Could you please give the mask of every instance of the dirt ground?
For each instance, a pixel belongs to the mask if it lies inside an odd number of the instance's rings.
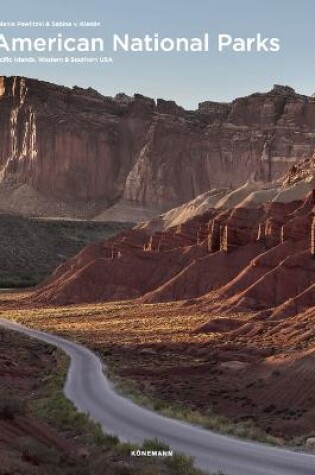
[[[240,313],[234,316],[214,315],[186,302],[163,304],[135,304],[131,302],[61,307],[57,308],[34,306],[23,301],[23,295],[18,294],[10,295],[3,294],[1,298],[0,315],[9,317],[34,327],[60,334],[88,345],[103,357],[113,378],[118,378],[131,390],[150,399],[157,409],[172,406],[203,415],[207,426],[218,428],[212,422],[213,417],[223,416],[227,423],[249,423],[260,431],[281,441],[299,443],[314,434],[315,420],[315,406],[314,339],[310,334],[312,330],[312,317],[306,315],[298,321],[255,321],[250,313]],[[225,424],[221,420],[219,429],[225,431]]]

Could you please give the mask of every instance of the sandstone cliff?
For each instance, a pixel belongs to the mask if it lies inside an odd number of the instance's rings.
[[[30,214],[69,215],[74,214],[107,217],[103,212],[114,205],[110,214],[111,220],[121,213],[130,220],[135,209],[137,219],[141,219],[143,209],[147,217],[180,205],[211,189],[234,189],[246,182],[249,177],[264,182],[278,179],[289,166],[301,159],[309,159],[312,155],[315,143],[315,99],[297,94],[293,89],[276,85],[270,92],[237,99],[228,104],[203,102],[196,111],[186,111],[171,101],[155,100],[136,94],[133,98],[120,93],[114,98],[103,96],[93,89],[68,88],[22,77],[0,77],[0,183],[1,207]]]

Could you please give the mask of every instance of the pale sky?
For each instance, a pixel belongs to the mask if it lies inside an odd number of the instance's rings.
[[[114,95],[120,91],[131,95],[136,92],[156,98],[172,99],[186,108],[195,109],[198,103],[205,100],[227,101],[253,92],[270,90],[274,83],[289,85],[304,94],[312,94],[315,90],[315,29],[313,24],[315,16],[315,2],[311,0],[164,0],[55,0],[51,2],[39,0],[17,0],[1,5],[0,21],[53,20],[66,21],[97,20],[102,22],[102,27],[94,30],[80,30],[80,36],[101,36],[108,40],[113,33],[128,33],[133,36],[157,33],[162,37],[199,36],[206,32],[210,33],[211,51],[207,53],[164,53],[116,54],[112,65],[74,65],[20,64],[1,65],[1,75],[23,75],[70,86],[92,87],[107,95]],[[217,33],[227,33],[237,36],[254,36],[257,32],[270,37],[280,37],[281,49],[279,53],[218,53],[216,46]],[[10,36],[51,36],[60,32],[66,36],[75,36],[73,30],[16,29],[0,28],[0,32]]]

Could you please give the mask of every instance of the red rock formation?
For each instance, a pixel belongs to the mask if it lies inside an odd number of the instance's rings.
[[[120,199],[158,212],[188,201],[213,187],[236,187],[242,184],[253,174],[264,181],[280,177],[289,164],[302,158],[310,159],[315,145],[315,99],[294,93],[291,88],[277,86],[271,92],[238,99],[229,104],[210,102],[201,103],[197,111],[186,111],[171,101],[158,100],[156,105],[152,99],[136,94],[133,98],[120,94],[113,98],[103,96],[92,89],[68,88],[21,77],[0,77],[0,181],[10,184],[27,184],[44,194],[58,199],[78,202],[101,203],[104,209]]]
[[[48,302],[56,304],[90,302],[123,300],[136,298],[154,289],[163,282],[171,280],[181,268],[185,268],[193,260],[205,254],[204,250],[199,247],[184,248],[172,250],[167,252],[154,252],[136,251],[130,254],[123,251],[114,256],[108,257],[108,248],[96,245],[93,249],[87,248],[75,258],[57,270],[55,274],[35,295],[35,301]],[[98,253],[98,257],[95,257],[95,249]]]
[[[60,267],[46,284],[38,290],[35,299],[43,302],[64,303],[137,298],[146,303],[198,298],[201,305],[220,306],[220,311],[269,310],[276,312],[284,304],[283,312],[313,304],[313,297],[309,290],[315,283],[314,238],[314,207],[313,192],[303,202],[279,203],[269,203],[253,209],[238,208],[221,212],[212,210],[181,225],[162,232],[149,233],[150,227],[136,228],[118,235],[106,242],[89,246],[77,256]]]
[[[311,254],[314,259],[315,257],[315,218],[314,216],[311,225]]]
[[[231,211],[229,216],[224,225],[224,230],[221,236],[221,240],[220,249],[223,251],[229,252],[234,249],[254,241],[258,239],[259,223],[263,210],[261,209],[254,209],[238,208]]]

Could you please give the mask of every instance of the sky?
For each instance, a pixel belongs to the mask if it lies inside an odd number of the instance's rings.
[[[192,37],[210,33],[210,52],[188,53],[115,53],[113,64],[74,64],[70,65],[54,64],[0,64],[2,75],[22,75],[70,86],[92,87],[107,95],[114,95],[119,92],[130,94],[139,93],[155,98],[171,99],[188,109],[196,109],[199,102],[207,100],[226,101],[255,92],[270,90],[275,83],[289,85],[301,93],[309,95],[315,93],[315,29],[313,24],[315,16],[315,0],[131,0],[55,0],[50,2],[41,0],[17,0],[1,4],[0,21],[95,21],[101,21],[102,27],[95,29],[80,29],[80,36],[102,36],[107,40],[114,33],[141,37],[146,34],[158,33],[162,37]],[[264,36],[280,38],[281,48],[279,53],[254,52],[246,53],[225,52],[219,53],[216,46],[217,34],[227,33],[237,37],[253,37],[259,32]],[[65,36],[78,35],[71,29],[60,29],[48,30],[43,28],[21,29],[0,28],[0,32],[10,36],[55,36],[59,31]]]

